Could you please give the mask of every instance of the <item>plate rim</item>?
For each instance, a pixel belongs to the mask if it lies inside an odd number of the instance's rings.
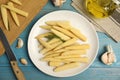
[[[50,76],[57,77],[71,77],[79,74],[83,72],[89,68],[95,60],[98,53],[99,47],[99,42],[97,33],[94,27],[94,26],[90,21],[80,14],[74,11],[66,10],[55,10],[57,11],[53,11],[46,14],[41,17],[35,22],[30,31],[28,36],[27,45],[28,53],[29,57],[32,62],[33,65],[40,71]],[[31,34],[35,27],[34,27],[39,21],[40,20],[44,18],[46,16],[53,13],[60,12],[65,12],[63,11],[67,12],[65,11],[69,12],[72,12],[78,15],[86,20],[91,26],[89,27],[91,27],[93,31],[96,36],[97,42],[96,40],[97,45],[96,43],[97,50],[95,52],[94,58],[93,58],[86,68],[83,69],[79,72],[75,72],[77,73],[70,76],[57,76],[49,74],[38,68],[35,64],[30,55],[29,46],[29,45]]]

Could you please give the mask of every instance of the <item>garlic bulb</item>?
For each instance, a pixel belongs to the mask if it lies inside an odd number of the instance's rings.
[[[101,57],[102,62],[107,65],[111,65],[112,63],[116,62],[116,57],[113,51],[111,46],[107,46],[108,51],[104,53]]]
[[[20,38],[18,38],[18,42],[16,48],[20,48],[23,47],[24,43],[22,39]]]
[[[54,5],[59,7],[63,5],[64,2],[66,2],[66,0],[52,0],[52,1]]]

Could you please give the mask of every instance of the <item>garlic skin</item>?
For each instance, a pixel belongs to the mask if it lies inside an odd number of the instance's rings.
[[[27,65],[28,63],[26,59],[25,58],[21,58],[20,61],[23,65]]]
[[[52,1],[54,5],[59,7],[63,5],[64,2],[66,2],[66,0],[52,0]]]
[[[105,64],[107,65],[111,65],[112,63],[116,62],[116,57],[110,44],[109,46],[108,44],[107,49],[108,51],[104,53],[101,57],[101,61]]]
[[[103,54],[101,58],[102,62],[107,65],[111,65],[112,63],[116,62],[116,57],[115,59],[114,53],[111,53],[107,52]]]
[[[24,44],[23,40],[20,38],[18,38],[18,42],[16,48],[22,48]]]

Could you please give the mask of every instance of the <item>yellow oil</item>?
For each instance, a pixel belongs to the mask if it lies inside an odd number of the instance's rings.
[[[111,0],[86,0],[85,4],[87,11],[95,17],[98,18],[103,18],[107,17],[113,13],[116,8],[116,4]]]

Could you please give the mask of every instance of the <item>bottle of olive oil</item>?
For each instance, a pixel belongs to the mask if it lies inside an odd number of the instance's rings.
[[[107,17],[112,14],[117,7],[116,3],[112,0],[86,0],[85,6],[86,6],[88,12],[94,16],[94,17],[99,18],[103,18]]]

